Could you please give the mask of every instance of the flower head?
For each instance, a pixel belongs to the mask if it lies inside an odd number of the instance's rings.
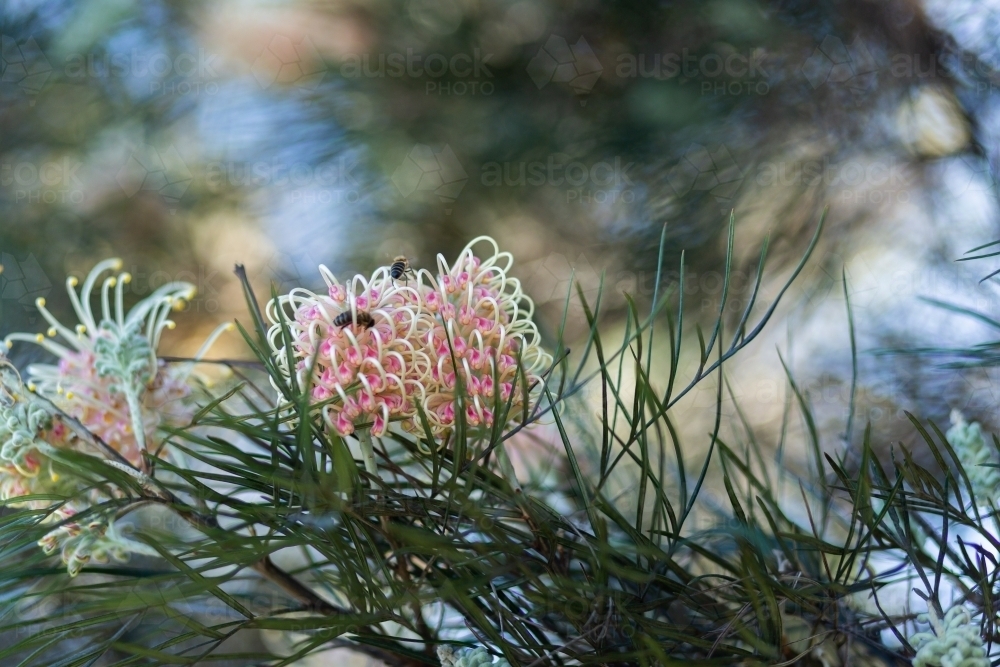
[[[124,562],[130,551],[142,550],[145,546],[122,538],[116,530],[113,516],[100,512],[89,512],[87,521],[79,522],[72,518],[91,504],[99,502],[101,493],[92,487],[86,491],[87,483],[72,475],[59,473],[55,464],[60,450],[71,448],[76,438],[57,412],[31,392],[21,391],[20,381],[11,367],[5,364],[0,370],[2,392],[0,399],[0,499],[13,506],[26,506],[35,510],[53,509],[42,519],[43,523],[58,524],[39,540],[39,544],[47,554],[59,551],[70,575],[74,576],[90,561],[105,563],[113,559]],[[31,496],[61,496],[67,499],[63,504],[58,504]]]
[[[79,321],[73,328],[66,327],[49,312],[44,299],[35,300],[38,310],[49,325],[47,335],[15,333],[4,339],[7,347],[20,340],[36,343],[59,358],[56,364],[34,364],[28,367],[29,388],[50,400],[134,464],[140,464],[143,450],[159,444],[158,428],[161,424],[184,425],[193,413],[188,367],[168,365],[157,359],[156,350],[163,330],[175,327],[168,316],[172,310],[181,309],[195,294],[193,285],[183,282],[166,283],[127,312],[124,308],[124,288],[131,280],[129,273],[121,272],[121,259],[110,259],[96,264],[77,293],[78,280],[73,276],[66,279],[67,292]],[[91,301],[100,281],[100,310],[95,314]],[[209,343],[222,331],[220,327]]]
[[[43,509],[49,505],[49,501],[31,500],[17,502],[18,498],[41,494],[47,494],[70,491],[55,469],[50,455],[55,448],[67,442],[71,435],[58,416],[53,414],[49,408],[26,392],[18,391],[20,380],[10,364],[0,358],[0,499],[12,505],[26,505],[33,509]]]
[[[533,404],[541,390],[542,375],[553,360],[540,346],[540,336],[532,319],[534,304],[523,292],[519,280],[508,275],[514,259],[509,252],[501,252],[493,238],[483,236],[473,240],[462,251],[451,266],[442,255],[438,256],[438,275],[425,299],[428,309],[435,313],[435,325],[423,342],[432,360],[436,391],[428,395],[424,408],[433,429],[440,432],[453,426],[458,402],[457,387],[461,378],[467,423],[473,427],[491,428],[497,417],[496,412],[510,407],[509,420],[514,419],[522,407],[525,393],[531,394],[529,399]],[[486,244],[488,252],[480,257],[472,249],[479,244]]]
[[[982,505],[996,501],[1000,492],[1000,470],[994,465],[996,461],[996,450],[985,442],[980,424],[976,422],[968,423],[959,411],[953,410],[951,414],[952,427],[946,433],[947,440],[954,449],[971,483],[975,501]]]
[[[977,623],[973,623],[968,609],[961,605],[957,605],[948,610],[943,620],[939,619],[932,607],[921,620],[930,621],[933,632],[916,634],[908,640],[919,650],[913,660],[914,667],[987,667],[991,664]]]
[[[48,339],[40,335],[13,334],[7,338],[7,345],[18,339],[36,342],[58,357],[58,364],[34,364],[27,369],[31,388],[45,396],[134,463],[141,461],[141,445],[154,438],[161,405],[143,405],[144,388],[151,383],[175,385],[180,399],[191,392],[182,387],[170,370],[158,364],[154,352],[163,329],[174,326],[167,316],[171,309],[193,296],[193,287],[185,282],[165,285],[141,302],[126,315],[123,308],[123,290],[132,278],[126,273],[105,276],[101,285],[101,310],[96,318],[91,302],[93,291],[104,274],[121,270],[121,260],[111,259],[98,264],[87,277],[78,294],[76,277],[67,278],[67,293],[80,322],[71,330],[61,323],[47,310],[44,298],[37,300],[36,305],[49,324]]]
[[[56,512],[55,516],[62,521],[61,525],[48,533],[38,543],[47,554],[52,554],[58,551],[71,576],[76,576],[87,563],[91,562],[106,564],[114,560],[118,562],[127,562],[131,546],[134,550],[134,543],[120,535],[115,524],[99,518],[79,522],[71,520],[77,512],[71,508],[63,508]]]
[[[144,452],[162,449],[161,425],[186,426],[194,412],[190,377],[191,365],[168,365],[155,356],[162,330],[175,326],[168,316],[172,310],[179,309],[195,295],[193,285],[181,282],[166,284],[125,312],[123,287],[132,280],[128,273],[119,273],[122,261],[112,258],[96,265],[77,292],[78,279],[67,278],[67,294],[80,322],[69,329],[48,312],[44,298],[36,300],[36,307],[50,326],[46,334],[13,333],[4,340],[7,349],[17,340],[36,343],[57,357],[57,363],[29,365],[26,387],[10,363],[0,359],[0,497],[7,502],[38,494],[54,494],[68,498],[62,505],[33,499],[24,503],[36,509],[54,508],[44,520],[60,524],[39,541],[47,553],[59,549],[71,575],[86,563],[120,559],[143,546],[122,537],[115,529],[113,516],[102,512],[98,505],[120,491],[112,487],[103,491],[69,472],[58,473],[55,464],[61,450],[73,449],[103,457],[121,458],[111,463],[133,470],[144,467]],[[230,324],[217,329],[194,358],[198,359]],[[91,300],[100,282],[100,310],[95,313]],[[94,508],[83,522],[72,521],[72,515]],[[94,445],[94,439],[115,451],[109,452]],[[81,425],[87,433],[84,439],[77,430]],[[67,422],[67,415],[79,424]]]
[[[405,430],[423,433],[422,411],[434,436],[439,437],[454,428],[458,410],[464,406],[466,424],[474,428],[492,429],[499,409],[516,415],[528,393],[536,401],[544,369],[551,363],[551,357],[540,348],[537,329],[531,320],[534,305],[523,293],[518,280],[507,275],[514,258],[502,252],[490,237],[481,237],[468,244],[452,266],[439,254],[437,275],[421,269],[403,283],[392,278],[389,267],[381,267],[369,278],[358,276],[342,285],[325,266],[319,268],[327,286],[325,295],[298,288],[268,304],[267,313],[272,325],[267,335],[276,363],[286,378],[295,377],[299,387],[309,386],[313,404],[321,406],[328,424],[345,436],[364,424],[376,435],[384,434],[391,422],[399,422]],[[287,325],[295,368],[290,370],[283,329]],[[474,245],[485,242],[491,247],[482,258],[473,253]],[[370,315],[369,327],[362,314]]]
[[[358,275],[346,285],[341,285],[324,265],[319,270],[327,285],[327,294],[319,294],[298,288],[268,304],[267,312],[272,324],[268,336],[276,362],[287,378],[293,374],[299,387],[309,386],[313,402],[321,404],[327,422],[342,435],[352,434],[356,427],[363,424],[376,435],[384,434],[391,421],[412,420],[416,413],[416,402],[423,399],[431,372],[430,358],[419,344],[434,324],[423,307],[421,291],[415,287],[396,284],[384,266],[367,279]],[[289,369],[283,334],[285,324],[290,331],[294,369]]]

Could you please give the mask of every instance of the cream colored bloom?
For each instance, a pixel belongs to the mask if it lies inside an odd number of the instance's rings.
[[[311,386],[311,397],[322,409],[326,421],[342,435],[352,434],[358,427],[370,428],[375,435],[384,435],[391,421],[413,422],[416,416],[416,405],[424,399],[431,374],[430,358],[419,342],[434,325],[422,304],[422,294],[418,285],[396,284],[383,266],[369,278],[357,276],[343,286],[324,265],[319,270],[327,285],[327,294],[317,294],[299,287],[269,303],[266,310],[272,325],[267,335],[277,364],[287,378],[293,373],[300,387]],[[287,323],[291,334],[294,369],[289,369],[282,331],[282,319]],[[371,327],[365,324],[365,315],[371,316]],[[337,323],[339,317],[346,318],[343,325]],[[306,378],[311,368],[313,377]]]
[[[58,357],[57,364],[32,364],[27,370],[29,388],[46,397],[134,464],[141,464],[142,450],[159,446],[158,427],[162,422],[175,426],[185,424],[193,413],[188,382],[189,369],[181,366],[169,366],[158,360],[155,353],[163,329],[175,327],[168,317],[171,310],[181,308],[195,293],[193,285],[183,282],[167,283],[125,313],[123,288],[132,280],[128,273],[112,274],[121,269],[121,259],[108,259],[96,265],[77,292],[78,281],[74,276],[67,279],[67,292],[79,321],[73,328],[66,327],[49,312],[44,299],[36,300],[37,309],[49,324],[48,336],[16,333],[6,337],[7,348],[19,340],[36,343]],[[91,300],[100,283],[100,310],[95,314]]]
[[[467,425],[482,430],[492,428],[498,404],[503,410],[511,400],[511,420],[520,413],[526,381],[532,404],[540,394],[542,375],[552,358],[540,348],[538,331],[531,319],[534,304],[523,294],[519,281],[507,275],[514,259],[487,236],[471,242],[451,265],[439,254],[437,275],[422,269],[405,281],[393,280],[387,267],[381,267],[369,278],[357,276],[342,285],[324,265],[319,268],[328,288],[325,295],[298,288],[268,304],[266,313],[272,325],[267,335],[276,364],[286,377],[295,376],[298,386],[310,385],[314,404],[320,406],[328,424],[345,436],[360,427],[369,428],[374,435],[383,435],[391,422],[398,422],[406,431],[424,433],[420,412],[424,412],[434,437],[441,437],[454,428],[458,403],[457,386],[464,386]],[[289,369],[281,322],[288,324],[295,369]],[[486,244],[488,252],[481,259],[472,252],[477,244]],[[371,326],[364,325],[364,314],[372,316]],[[525,375],[519,379],[519,359]]]
[[[952,427],[948,430],[946,436],[956,453],[971,483],[975,502],[980,505],[986,505],[997,502],[1000,495],[1000,471],[997,467],[997,453],[992,444],[988,444],[984,438],[980,424],[976,422],[969,424],[959,410],[953,410],[951,414]]]
[[[80,449],[81,442],[52,406],[72,418],[137,468],[145,468],[144,452],[164,456],[161,426],[185,426],[195,412],[190,381],[191,365],[167,365],[157,358],[156,351],[162,331],[175,325],[167,316],[195,296],[192,284],[180,282],[166,284],[125,312],[124,287],[132,280],[128,273],[119,273],[122,263],[116,258],[97,263],[77,293],[78,279],[67,278],[67,292],[79,322],[70,329],[48,312],[44,298],[36,301],[37,308],[49,325],[47,335],[15,333],[4,339],[8,349],[17,341],[36,343],[57,357],[56,364],[33,364],[27,368],[28,382],[24,385],[8,361],[0,369],[0,497],[7,502],[31,494],[54,494],[73,499],[57,508],[47,519],[60,524],[39,542],[47,552],[60,551],[70,573],[75,575],[85,563],[123,557],[142,546],[121,536],[112,517],[90,512],[82,525],[71,518],[109,499],[102,493],[68,474],[59,475],[53,466],[59,450]],[[219,334],[232,326],[227,324],[217,329],[195,357],[199,359]],[[99,285],[101,307],[96,313],[91,302]],[[31,501],[36,510],[52,506],[49,502]],[[107,453],[89,448],[85,453],[104,457]]]
[[[943,620],[938,618],[932,607],[921,620],[931,622],[932,632],[916,634],[908,640],[918,651],[913,660],[914,667],[987,667],[991,664],[977,623],[973,623],[968,609],[961,605],[957,605],[948,610]]]
[[[456,371],[460,374],[465,393],[466,419],[469,426],[491,428],[496,418],[494,412],[498,407],[503,410],[511,400],[509,421],[517,418],[523,406],[524,381],[529,389],[531,404],[535,403],[541,390],[542,375],[552,362],[552,357],[541,348],[538,330],[532,319],[534,304],[522,291],[519,280],[508,275],[514,259],[509,252],[500,252],[497,243],[491,237],[483,236],[475,239],[466,246],[451,266],[442,255],[438,255],[438,274],[424,300],[428,310],[435,315],[436,325],[423,341],[432,360],[435,391],[427,393],[424,408],[433,429],[439,433],[454,426],[457,398]],[[479,258],[472,250],[481,243],[488,251]],[[525,376],[519,379],[519,359]]]

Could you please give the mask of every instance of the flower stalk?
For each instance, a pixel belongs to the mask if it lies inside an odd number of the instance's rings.
[[[357,431],[364,464],[367,472],[374,477],[378,478],[378,470],[374,450],[372,437],[370,428],[364,427]]]

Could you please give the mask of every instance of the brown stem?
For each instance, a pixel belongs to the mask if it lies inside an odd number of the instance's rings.
[[[251,567],[267,579],[281,588],[291,597],[305,606],[307,610],[326,615],[347,614],[351,612],[341,607],[328,603],[294,577],[274,564],[270,556],[266,556]]]
[[[291,597],[305,606],[306,610],[328,616],[350,614],[350,610],[329,603],[296,578],[273,563],[270,556],[265,556],[251,566],[256,572],[282,589]],[[373,657],[389,665],[404,667],[420,667],[428,663],[404,657],[390,649],[371,646],[356,642],[350,642],[349,649]],[[201,515],[176,504],[176,499],[172,497],[168,500],[153,498],[143,499],[166,505],[191,524],[200,529],[215,529],[219,527],[214,518]],[[374,634],[368,626],[359,628],[360,632],[367,632]],[[387,638],[387,643],[392,641]]]
[[[327,602],[297,579],[274,564],[268,555],[251,567],[265,578],[278,586],[310,611],[326,615],[349,614],[350,611]],[[144,485],[144,490],[151,492],[156,496],[143,496],[136,502],[143,503],[150,502],[166,506],[200,530],[219,529],[218,524],[214,517],[206,516],[182,506],[171,491],[155,482],[153,478],[147,478],[155,487]],[[70,428],[77,436],[118,464],[140,472],[145,476],[145,472],[137,468],[117,451],[87,429],[77,420],[64,412],[43,396],[34,393],[33,397],[43,400]],[[390,650],[352,642],[350,649],[378,659],[390,665],[399,665],[405,667],[417,667],[426,663],[405,658]],[[363,632],[371,628],[360,628]]]

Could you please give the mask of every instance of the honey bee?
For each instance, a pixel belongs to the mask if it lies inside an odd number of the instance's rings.
[[[334,326],[338,326],[342,329],[352,323],[362,326],[366,329],[373,327],[375,325],[375,321],[372,315],[365,311],[357,311],[356,319],[352,319],[352,312],[348,310],[337,315],[333,322]]]
[[[394,258],[389,270],[390,275],[393,280],[398,280],[406,276],[407,282],[408,282],[409,277],[413,275],[413,271],[409,264],[408,259],[404,256],[401,255]]]

